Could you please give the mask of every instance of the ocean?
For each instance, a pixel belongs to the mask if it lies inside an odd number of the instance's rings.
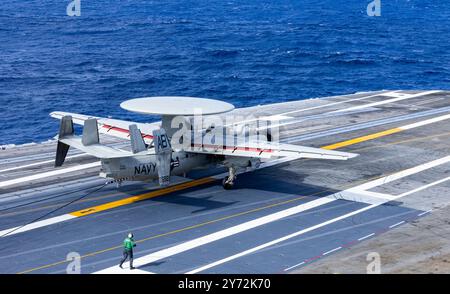
[[[114,0],[81,0],[80,16],[69,17],[65,12],[70,0],[2,0],[0,6],[0,145],[46,141],[56,135],[59,122],[47,115],[52,111],[58,110],[144,122],[153,121],[158,118],[127,112],[118,106],[125,99],[147,96],[194,96],[220,99],[242,107],[301,99],[384,89],[450,89],[450,1],[402,0],[381,0],[381,16],[371,17],[366,14],[368,0],[296,0],[249,0],[245,1],[187,0],[148,1]]]

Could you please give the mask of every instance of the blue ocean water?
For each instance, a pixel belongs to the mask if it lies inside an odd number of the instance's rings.
[[[208,97],[228,101],[239,107],[363,91],[386,89],[450,89],[450,1],[424,0],[382,0],[381,17],[367,17],[366,10],[369,0],[276,0],[271,1],[261,0],[164,0],[146,1],[118,0],[81,0],[81,17],[70,17],[65,14],[69,0],[2,0],[0,6],[0,144],[39,142],[54,137],[59,123],[47,115],[54,110],[68,111],[144,122],[154,118],[131,113],[119,108],[120,102],[129,98],[159,95],[179,95]]]

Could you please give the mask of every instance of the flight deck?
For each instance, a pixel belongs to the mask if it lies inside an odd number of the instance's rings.
[[[407,272],[408,262],[404,267],[391,265],[397,255],[420,264],[432,256],[439,261],[438,249],[444,255],[450,253],[450,245],[429,239],[429,246],[419,246],[434,228],[432,221],[413,234],[402,234],[403,230],[411,230],[423,221],[430,222],[436,214],[444,225],[450,219],[445,212],[450,200],[450,92],[435,90],[412,91],[384,90],[234,109],[231,113],[271,118],[279,124],[280,142],[354,153],[360,156],[344,161],[305,159],[282,159],[265,162],[258,170],[239,174],[233,190],[224,190],[221,184],[224,169],[191,172],[189,179],[175,178],[171,186],[161,188],[155,182],[124,182],[120,188],[97,175],[101,166],[97,159],[75,150],[70,150],[63,167],[54,168],[56,141],[7,147],[0,151],[0,273],[65,273],[72,260],[67,256],[72,253],[80,255],[81,273],[127,273],[147,274],[176,273],[327,273],[351,271],[339,262],[354,263],[351,272],[366,273],[366,254],[379,251],[383,263],[390,264],[386,272]],[[118,267],[122,252],[122,240],[132,231],[136,241],[134,270]],[[129,149],[129,141],[100,135],[101,143],[119,148]],[[418,244],[407,253],[401,249],[412,244]]]

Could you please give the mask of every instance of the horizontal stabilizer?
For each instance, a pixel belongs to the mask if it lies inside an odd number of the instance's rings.
[[[57,149],[55,162],[55,166],[61,166],[63,163],[70,147],[71,146],[88,154],[101,159],[126,157],[135,155],[133,153],[116,148],[106,146],[99,143],[99,136],[97,119],[93,118],[86,119],[84,122],[83,135],[82,137],[74,135],[73,123],[71,115],[66,115],[61,118],[61,123],[59,132]]]
[[[71,116],[69,115],[68,115],[61,118],[60,128],[59,131],[58,138],[63,138],[68,136],[72,136],[74,134],[73,121]],[[70,145],[65,144],[59,141],[58,140],[55,162],[55,167],[57,167],[61,166],[64,162],[70,147]]]
[[[57,119],[61,119],[66,116],[71,116],[73,124],[84,125],[87,120],[94,118],[97,120],[98,132],[106,135],[128,140],[130,139],[129,126],[135,123],[142,134],[142,136],[144,141],[147,145],[151,145],[153,141],[152,130],[161,128],[158,122],[149,124],[147,123],[140,123],[115,119],[93,116],[86,115],[75,113],[58,111],[50,112],[50,116]]]
[[[88,154],[101,159],[113,158],[117,158],[131,156],[133,155],[133,153],[116,148],[111,147],[99,144],[94,144],[87,146],[84,145],[82,141],[82,137],[78,136],[72,136],[59,140],[59,141],[63,143],[71,146]]]

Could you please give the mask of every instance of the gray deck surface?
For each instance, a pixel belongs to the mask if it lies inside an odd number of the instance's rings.
[[[376,138],[357,142],[335,150],[359,153],[359,157],[346,161],[296,160],[240,175],[234,190],[224,191],[219,180],[170,192],[162,192],[160,196],[11,235],[0,237],[0,273],[65,273],[69,262],[65,260],[68,253],[77,251],[81,256],[82,273],[91,273],[117,265],[121,257],[121,243],[128,232],[132,230],[138,243],[135,253],[135,260],[167,248],[182,246],[186,242],[272,214],[296,207],[379,178],[450,156],[450,119],[438,121]],[[218,261],[217,265],[204,269],[200,273],[281,273],[314,271],[315,261],[336,263],[336,257],[344,250],[351,252],[352,247],[386,235],[389,230],[401,231],[405,225],[422,217],[433,217],[433,209],[438,210],[450,202],[449,161],[433,167],[375,187],[369,191],[397,196],[407,192],[404,197],[374,207],[328,224],[325,222],[369,206],[371,204],[340,199],[202,244],[140,266],[136,272],[169,273],[184,273]],[[118,189],[112,184],[48,215],[52,211],[94,190],[106,180],[97,177],[99,166],[34,180],[25,177],[95,162],[96,159],[72,150],[64,166],[55,170],[53,166],[55,142],[13,147],[0,150],[0,231],[22,226],[41,217],[47,219],[156,190],[154,183],[128,182]],[[290,112],[281,129],[282,142],[319,147],[357,138],[450,114],[450,93],[443,91],[425,95],[425,91],[380,91],[291,102],[234,110],[234,113],[272,115]],[[103,142],[121,147],[127,146],[127,142],[102,136]],[[296,236],[270,245],[268,242],[305,230]],[[22,178],[26,179],[2,188],[1,183]],[[209,175],[204,173],[192,173],[193,178],[202,178]],[[400,99],[399,93],[418,97]],[[269,244],[257,250],[252,249],[263,244]],[[209,171],[212,175],[220,171]]]

